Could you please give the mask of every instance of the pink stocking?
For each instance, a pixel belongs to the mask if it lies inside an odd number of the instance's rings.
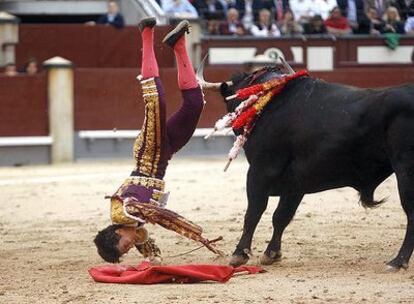
[[[178,85],[181,90],[185,90],[189,89],[196,88],[198,85],[192,64],[188,55],[186,48],[185,35],[183,35],[176,43],[174,47],[174,51],[177,63],[178,71]]]
[[[143,46],[142,57],[142,69],[141,73],[144,79],[152,77],[159,77],[159,70],[154,51],[154,28],[147,27],[141,32]]]

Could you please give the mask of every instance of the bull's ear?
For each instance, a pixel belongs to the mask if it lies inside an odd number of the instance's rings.
[[[223,96],[225,101],[225,97],[232,95],[228,93],[229,91],[229,86],[226,82],[222,82],[220,86],[220,92],[222,96],[222,98]]]

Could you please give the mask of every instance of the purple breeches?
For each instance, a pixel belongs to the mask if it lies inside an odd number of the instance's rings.
[[[134,157],[136,161],[136,167],[132,174],[153,177],[160,179],[164,177],[168,162],[174,153],[181,149],[189,140],[192,136],[199,120],[203,107],[204,103],[202,91],[199,87],[182,91],[183,102],[180,108],[166,121],[166,103],[164,91],[159,77],[147,79],[141,81],[145,106],[145,118],[143,126],[134,144]]]

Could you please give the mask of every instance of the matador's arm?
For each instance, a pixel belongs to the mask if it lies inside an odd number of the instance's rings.
[[[189,220],[174,212],[165,208],[162,208],[150,203],[143,203],[132,200],[128,200],[128,202],[125,202],[126,206],[125,211],[131,215],[144,219],[148,222],[159,225],[169,230],[171,230],[181,235],[203,244],[211,251],[222,256],[223,254],[220,250],[216,249],[210,241],[202,236],[202,228]]]

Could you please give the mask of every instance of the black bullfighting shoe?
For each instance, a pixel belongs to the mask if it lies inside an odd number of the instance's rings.
[[[148,17],[150,18],[145,18],[139,21],[141,22],[138,23],[138,27],[141,32],[147,27],[152,28],[156,25],[156,19],[153,17]]]
[[[164,38],[162,42],[167,44],[168,45],[173,49],[176,43],[185,33],[189,33],[189,29],[190,25],[188,21],[187,20],[183,20],[177,25],[175,29],[168,33]]]

